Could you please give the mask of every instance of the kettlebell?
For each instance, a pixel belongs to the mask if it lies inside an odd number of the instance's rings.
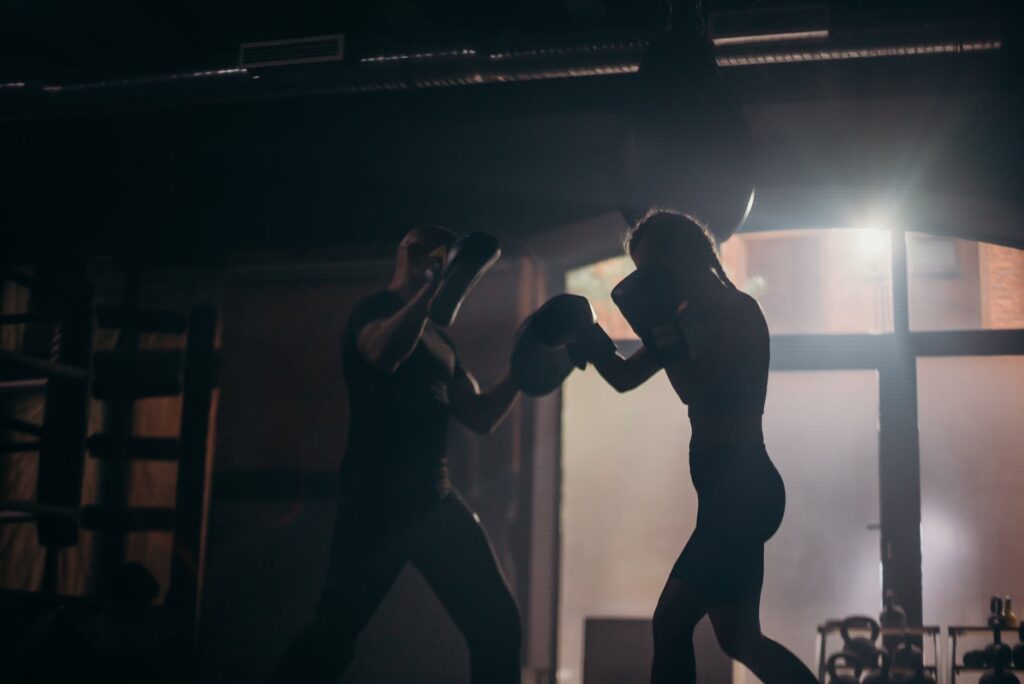
[[[1004,625],[1003,619],[1004,605],[1003,599],[997,595],[993,595],[990,600],[990,615],[988,619],[988,627],[998,627]]]
[[[1012,673],[999,668],[987,672],[980,678],[980,684],[1020,684],[1019,679]]]
[[[1019,643],[1013,648],[1012,655],[1013,663],[1016,668],[1024,669],[1024,623],[1018,627],[1018,635]]]
[[[862,684],[896,684],[896,680],[890,675],[890,658],[887,652],[883,650],[879,654],[881,665],[879,670],[870,674],[864,678]]]
[[[903,636],[900,642],[894,650],[892,658],[892,666],[894,669],[907,670],[915,670],[919,667],[923,666],[923,653],[921,649],[914,641],[914,637],[908,634]]]
[[[1003,600],[1002,623],[1008,627],[1015,628],[1020,626],[1019,620],[1012,608],[1012,596],[1005,596]]]
[[[997,628],[993,630],[994,641],[985,648],[985,654],[986,666],[999,669],[1010,667],[1012,662],[1012,653],[1010,647],[1006,644],[1002,642],[1000,630]]]
[[[891,590],[887,590],[884,597],[883,608],[878,621],[884,633],[881,640],[882,646],[890,652],[894,652],[900,640],[899,633],[906,629],[907,619],[905,610],[895,602],[895,593]]]
[[[963,666],[970,668],[975,668],[980,669],[986,667],[986,653],[982,650],[972,650],[964,653],[963,660]]]
[[[906,611],[900,606],[895,603],[895,596],[893,590],[887,590],[885,593],[883,609],[879,616],[879,623],[882,628],[891,628],[902,629],[906,627],[907,621]]]
[[[829,677],[829,684],[859,684],[860,676],[863,670],[862,665],[855,655],[849,652],[840,652],[834,653],[827,659],[827,670]],[[837,671],[840,667],[853,670],[854,674],[841,674]]]
[[[923,664],[918,666],[911,675],[898,679],[899,684],[936,684],[936,680],[924,670]]]
[[[879,624],[873,618],[866,616],[849,616],[843,620],[840,626],[840,632],[844,643],[842,651],[851,653],[857,658],[863,668],[873,669],[877,667],[880,653],[876,643],[881,630]],[[870,637],[859,637],[851,636],[851,630],[869,630]]]

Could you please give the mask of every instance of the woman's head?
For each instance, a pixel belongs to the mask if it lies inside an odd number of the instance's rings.
[[[625,249],[638,267],[652,267],[685,277],[709,272],[713,273],[727,285],[732,286],[722,267],[717,253],[714,239],[705,225],[693,216],[666,209],[651,209],[628,230],[624,242]]]

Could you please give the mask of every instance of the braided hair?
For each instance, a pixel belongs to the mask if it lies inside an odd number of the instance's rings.
[[[706,226],[694,216],[670,209],[660,208],[653,208],[646,213],[628,230],[624,239],[625,252],[631,256],[641,242],[651,245],[655,250],[672,252],[686,266],[706,267],[713,271],[728,287],[734,290],[738,289],[728,277],[722,265],[714,238]]]

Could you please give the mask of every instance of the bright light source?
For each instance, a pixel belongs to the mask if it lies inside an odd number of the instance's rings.
[[[889,245],[889,234],[886,230],[875,227],[862,228],[858,232],[858,242],[861,252],[865,255],[871,257],[876,257],[881,256]]]

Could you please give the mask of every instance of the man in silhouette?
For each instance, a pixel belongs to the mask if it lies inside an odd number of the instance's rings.
[[[510,684],[519,682],[520,625],[518,611],[480,522],[449,482],[445,452],[449,415],[479,434],[489,434],[508,413],[519,392],[509,374],[484,393],[471,374],[460,365],[453,342],[428,317],[430,305],[441,284],[448,254],[457,236],[441,227],[423,226],[411,230],[399,244],[394,275],[388,287],[356,303],[342,340],[342,358],[351,407],[347,448],[341,469],[337,516],[327,579],[313,620],[291,644],[273,682],[334,683],[353,657],[353,644],[406,562],[411,562],[427,581],[465,638],[469,650],[474,684]]]

